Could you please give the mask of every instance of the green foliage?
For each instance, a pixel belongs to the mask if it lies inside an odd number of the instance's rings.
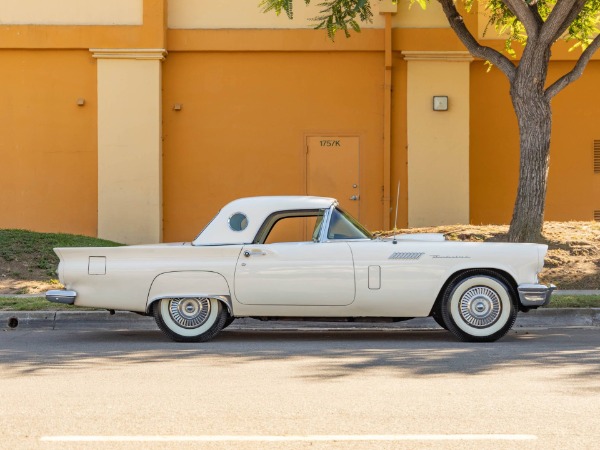
[[[338,30],[343,30],[346,37],[350,36],[350,30],[360,31],[360,22],[372,22],[372,13],[369,0],[324,0],[319,5],[321,9],[318,16],[312,19],[317,23],[315,28],[326,30],[332,40]],[[513,45],[516,42],[526,46],[527,37],[524,25],[503,0],[462,0],[464,7],[469,12],[477,1],[481,12],[484,9],[490,17],[484,33],[488,31],[489,27],[493,27],[500,35],[506,36],[505,45],[505,50],[510,56],[515,56]],[[585,1],[585,6],[568,28],[563,38],[568,41],[573,41],[572,49],[579,47],[585,49],[591,42],[594,36],[599,32],[598,25],[600,21],[600,0]],[[278,16],[283,10],[289,18],[293,18],[293,6],[294,0],[260,0],[260,6],[264,12],[274,11]],[[533,12],[541,17],[545,22],[559,0],[523,0]],[[410,6],[417,4],[425,10],[430,0],[410,0]],[[311,0],[303,0],[306,5],[310,4]]]
[[[369,0],[325,0],[318,4],[321,8],[318,16],[310,19],[318,23],[315,26],[316,29],[325,29],[329,37],[333,40],[337,32],[342,30],[347,38],[350,36],[350,30],[360,33],[360,27],[359,22],[372,22],[372,12]],[[259,5],[264,12],[274,11],[279,16],[283,10],[291,20],[293,17],[293,0],[261,0]],[[311,0],[304,0],[306,5],[310,4]]]
[[[583,9],[576,20],[571,24],[567,33],[566,38],[567,41],[576,41],[571,50],[577,47],[581,47],[584,51],[592,41],[594,36],[600,31],[597,26],[600,20],[600,0],[594,0],[590,1],[586,1]]]
[[[276,15],[280,15],[284,10],[289,19],[293,19],[293,0],[261,0],[259,5],[266,14],[266,12],[275,11]],[[305,2],[308,6],[310,0],[305,0]]]
[[[464,0],[465,10],[470,11],[476,1],[478,1],[481,10],[485,10],[489,17],[489,20],[484,31],[484,36],[489,27],[493,27],[499,35],[506,36],[505,45],[505,51],[514,58],[515,54],[513,46],[515,41],[525,46],[528,42],[525,27],[522,22],[507,5],[503,0]],[[586,1],[582,10],[572,22],[563,37],[567,41],[575,41],[572,49],[578,47],[585,49],[592,41],[594,37],[599,31],[597,26],[600,21],[600,0]],[[528,5],[530,10],[537,14],[545,22],[556,5],[558,0],[522,0]],[[412,3],[418,0],[412,0]],[[422,0],[418,1],[420,5]]]

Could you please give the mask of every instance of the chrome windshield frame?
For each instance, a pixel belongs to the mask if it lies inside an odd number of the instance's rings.
[[[370,241],[374,239],[369,237],[361,238],[335,239],[329,239],[328,235],[331,219],[335,210],[337,209],[340,210],[340,214],[346,212],[340,208],[339,202],[335,201],[327,210],[325,210],[322,223],[318,242],[322,243],[331,242],[366,241]],[[355,222],[358,220],[354,218]]]
[[[319,234],[319,238],[317,242],[323,243],[328,241],[327,236],[329,228],[331,217],[335,208],[339,206],[338,202],[336,200],[329,208],[324,211],[323,218],[321,225],[321,228]]]

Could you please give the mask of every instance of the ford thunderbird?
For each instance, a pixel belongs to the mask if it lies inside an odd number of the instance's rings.
[[[515,322],[518,313],[547,305],[554,287],[539,284],[537,276],[543,267],[547,246],[536,244],[450,242],[441,234],[407,234],[377,239],[331,198],[300,196],[242,198],[227,204],[192,242],[103,248],[57,248],[59,279],[66,289],[47,291],[46,298],[50,301],[81,306],[130,311],[153,316],[159,328],[175,341],[208,341],[237,318],[249,317],[265,320],[397,321],[429,316],[459,339],[466,341],[494,341],[505,335]]]

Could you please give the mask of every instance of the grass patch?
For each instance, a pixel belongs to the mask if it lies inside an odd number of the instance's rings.
[[[16,262],[33,258],[27,271],[38,269],[46,271],[48,276],[53,276],[58,264],[58,258],[54,252],[54,247],[114,247],[122,244],[106,240],[72,234],[56,233],[40,233],[24,230],[0,230],[0,258],[7,262]],[[13,269],[11,276],[20,277],[24,275],[23,270]]]
[[[554,308],[600,308],[600,295],[556,295],[552,297],[550,303],[547,307]]]
[[[97,310],[97,308],[79,307],[75,306],[50,302],[45,299],[45,297],[30,297],[26,298],[10,297],[0,297],[0,311],[50,311],[69,310],[73,311],[82,310]]]
[[[59,260],[52,248],[57,247],[106,247],[123,245],[110,241],[86,236],[58,233],[39,233],[25,230],[13,229],[0,229],[0,260],[11,264],[10,276],[17,278],[29,279],[29,275],[39,275],[40,270],[47,277],[55,277],[55,273]]]

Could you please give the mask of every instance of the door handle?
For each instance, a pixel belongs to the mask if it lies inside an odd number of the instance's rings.
[[[244,251],[244,255],[245,257],[256,256],[261,256],[266,255],[266,252],[256,249],[251,249],[253,250],[248,250]]]
[[[359,198],[359,195],[353,195],[348,199],[355,201],[359,200],[360,196]]]

